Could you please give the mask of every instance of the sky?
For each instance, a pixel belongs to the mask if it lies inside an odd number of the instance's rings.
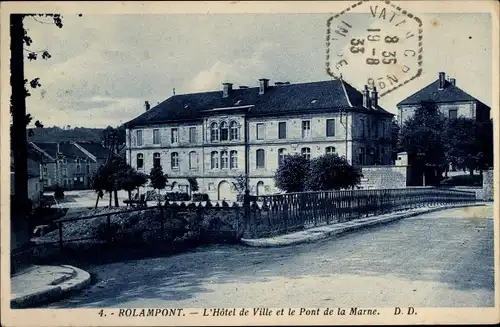
[[[329,14],[201,14],[85,15],[81,16],[66,14],[63,18],[63,28],[25,18],[25,25],[34,42],[29,49],[38,50],[48,49],[52,56],[50,60],[25,61],[25,78],[40,77],[41,89],[31,90],[32,96],[27,99],[27,111],[46,126],[99,127],[120,125],[144,112],[144,100],[154,105],[172,96],[174,87],[176,94],[204,91],[221,90],[223,82],[230,82],[238,85],[258,86],[258,78],[269,78],[271,83],[282,81],[297,83],[332,79],[325,72],[325,46],[326,24]],[[382,97],[378,103],[387,110],[396,114],[396,104],[436,79],[440,70],[456,79],[457,86],[490,106],[492,102],[492,88],[491,17],[487,14],[422,14],[423,28],[423,74],[413,81]],[[342,74],[345,80],[360,90],[366,77],[364,65],[352,65]],[[351,14],[346,16],[352,24],[366,20],[367,14]],[[371,24],[359,24],[357,32]]]

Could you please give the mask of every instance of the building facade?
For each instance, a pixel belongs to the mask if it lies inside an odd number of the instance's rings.
[[[347,158],[350,163],[358,165],[391,164],[391,123],[393,115],[378,106],[378,96],[376,90],[370,93],[367,88],[361,93],[342,80],[296,84],[280,83],[270,86],[268,79],[260,79],[258,87],[233,89],[232,84],[224,83],[221,91],[175,95],[151,109],[146,102],[146,112],[127,123],[127,161],[138,170],[148,174],[155,163],[160,163],[169,180],[167,191],[187,191],[189,187],[187,181],[188,176],[197,178],[202,193],[207,193],[211,199],[235,200],[237,194],[234,184],[237,177],[242,176],[248,179],[248,188],[252,194],[272,194],[278,192],[274,184],[273,177],[284,155],[297,153],[312,158],[327,153],[336,153]]]
[[[44,188],[51,189],[57,185],[65,189],[87,189],[91,187],[91,178],[99,166],[103,164],[107,158],[108,149],[96,142],[54,142],[52,143],[30,142],[30,147],[41,153],[43,156],[40,166],[40,175]]]
[[[414,113],[422,101],[430,101],[435,103],[442,114],[447,118],[452,118],[463,117],[476,119],[482,121],[486,121],[490,119],[490,107],[480,101],[459,88],[455,78],[451,78],[447,79],[445,72],[439,72],[438,79],[422,89],[397,104],[398,110],[398,121],[401,127]]]

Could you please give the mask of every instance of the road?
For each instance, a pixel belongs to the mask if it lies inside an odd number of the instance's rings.
[[[485,206],[442,211],[410,218],[391,224],[349,234],[315,243],[279,248],[253,248],[241,246],[210,246],[176,256],[84,267],[97,277],[97,282],[85,291],[70,298],[47,306],[54,308],[97,307],[171,307],[337,307],[341,306],[376,307],[410,306],[423,307],[469,307],[494,306],[493,206]]]

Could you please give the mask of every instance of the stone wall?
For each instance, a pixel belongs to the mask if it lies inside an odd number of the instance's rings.
[[[491,168],[490,170],[484,171],[483,174],[483,190],[482,199],[485,201],[493,201],[494,197],[494,184],[493,171]]]
[[[363,166],[362,169],[363,178],[362,178],[360,186],[363,189],[381,189],[406,188],[408,180],[409,172],[409,166]]]

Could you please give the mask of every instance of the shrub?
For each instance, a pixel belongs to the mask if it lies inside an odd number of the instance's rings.
[[[275,185],[280,189],[287,192],[300,192],[304,190],[305,180],[307,176],[309,168],[309,160],[303,156],[298,154],[293,155],[289,155],[285,156],[283,162],[279,166],[276,172],[274,177]]]
[[[166,199],[169,201],[189,201],[190,199],[190,197],[188,193],[182,192],[170,192],[166,194]]]
[[[54,196],[56,199],[60,199],[64,198],[64,192],[62,188],[58,185],[57,185],[54,190]]]
[[[192,200],[196,202],[201,201],[210,201],[209,195],[205,193],[196,193],[198,194],[193,194],[192,199]]]
[[[357,169],[349,164],[346,159],[335,154],[326,154],[311,160],[309,171],[306,181],[306,189],[314,191],[348,189],[360,183],[362,175]]]

